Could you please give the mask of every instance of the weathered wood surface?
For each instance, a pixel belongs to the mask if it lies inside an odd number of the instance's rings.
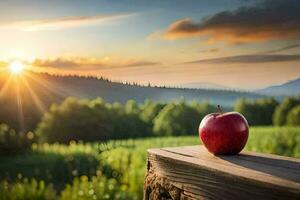
[[[231,199],[229,200],[246,199],[252,200],[261,199],[280,199],[284,200],[293,199],[300,199],[300,159],[259,153],[245,152],[235,156],[215,156],[211,154],[202,146],[191,146],[185,147],[153,149],[148,150],[148,162],[147,173],[145,179],[145,184],[144,199],[149,200],[170,199]]]

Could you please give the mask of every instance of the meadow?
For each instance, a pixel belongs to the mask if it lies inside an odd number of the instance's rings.
[[[191,145],[196,145],[200,144],[198,136],[173,136],[171,137],[157,137],[141,139],[114,140],[103,143],[97,142],[89,143],[71,142],[67,145],[61,144],[33,144],[29,152],[12,156],[0,156],[0,163],[0,199],[16,200],[21,199],[59,199],[63,200],[68,199],[82,200],[91,199],[142,199],[143,193],[143,182],[146,169],[147,149],[152,148]],[[275,154],[300,158],[300,127],[272,127],[251,127],[250,134],[245,150]]]

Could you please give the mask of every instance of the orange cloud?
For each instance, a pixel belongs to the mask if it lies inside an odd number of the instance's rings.
[[[300,59],[300,55],[292,55],[276,54],[272,55],[268,54],[250,54],[246,55],[240,55],[224,57],[205,59],[188,62],[185,63],[190,64],[216,64],[235,63],[266,63],[273,62],[271,63],[278,62],[282,62],[299,61]]]
[[[113,14],[111,15],[106,15],[84,16],[73,16],[61,18],[53,19],[34,20],[26,21],[16,21],[8,22],[0,24],[0,27],[6,28],[10,28],[25,31],[32,31],[53,30],[62,29],[81,26],[86,25],[90,25],[102,23],[109,21],[120,19],[130,16],[135,15],[133,14]]]
[[[33,66],[38,67],[44,67],[60,69],[67,70],[93,70],[108,69],[123,68],[134,67],[147,66],[151,66],[159,64],[158,62],[149,61],[145,60],[137,60],[131,59],[127,60],[115,58],[106,57],[101,59],[94,58],[72,57],[68,56],[70,57],[61,57],[45,59],[36,59],[32,64]]]
[[[291,0],[277,1],[266,0],[253,7],[242,7],[233,11],[224,11],[216,14],[210,17],[208,17],[199,22],[194,22],[189,18],[182,19],[174,22],[161,34],[161,38],[173,40],[174,39],[199,36],[206,36],[211,44],[212,42],[223,41],[231,43],[241,43],[256,42],[280,39],[300,38],[300,1]],[[149,37],[158,37],[159,33],[158,31]]]

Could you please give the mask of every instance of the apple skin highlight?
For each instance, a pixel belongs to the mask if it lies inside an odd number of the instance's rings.
[[[244,116],[239,113],[235,112],[230,112],[226,113],[213,113],[205,116],[202,120],[199,127],[199,136],[202,141],[204,145],[208,150],[210,152],[215,155],[234,155],[239,153],[243,149],[246,144],[248,138],[249,132],[249,126],[247,121]]]

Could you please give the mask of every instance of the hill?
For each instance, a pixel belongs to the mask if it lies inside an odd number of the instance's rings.
[[[231,88],[221,85],[209,82],[191,82],[190,83],[182,84],[181,87],[185,88],[200,89],[204,89],[221,90],[230,90]]]
[[[143,100],[149,99],[162,102],[166,102],[183,98],[188,101],[196,100],[197,101],[208,101],[213,104],[219,104],[225,107],[232,106],[237,99],[243,97],[253,99],[262,97],[264,96],[252,93],[224,90],[195,89],[173,88],[159,87],[141,86],[134,84],[126,84],[114,82],[102,78],[88,77],[51,75],[43,73],[26,72],[23,76],[11,76],[5,73],[0,73],[0,103],[1,107],[0,116],[0,121],[7,123],[16,129],[27,130],[32,130],[44,112],[46,112],[51,104],[62,102],[66,97],[87,98],[91,99],[99,97],[103,98],[106,102],[118,102],[123,103],[131,99],[133,99],[139,103],[145,102]],[[14,124],[19,124],[17,128]]]
[[[268,87],[258,90],[254,91],[257,93],[265,95],[276,96],[292,96],[299,95],[300,93],[300,78],[293,80],[280,85],[277,85]]]
[[[138,102],[141,103],[148,99],[161,102],[167,102],[183,98],[188,101],[196,100],[199,101],[208,101],[213,104],[219,104],[225,106],[232,106],[236,99],[243,97],[255,99],[264,96],[254,93],[224,90],[198,89],[182,88],[160,87],[142,86],[134,84],[127,84],[110,81],[102,78],[70,76],[53,76],[46,74],[36,74],[33,76],[38,76],[45,81],[44,84],[48,85],[63,98],[70,96],[81,98],[95,98],[100,97],[109,102],[117,102],[124,103],[129,100],[133,99]]]

